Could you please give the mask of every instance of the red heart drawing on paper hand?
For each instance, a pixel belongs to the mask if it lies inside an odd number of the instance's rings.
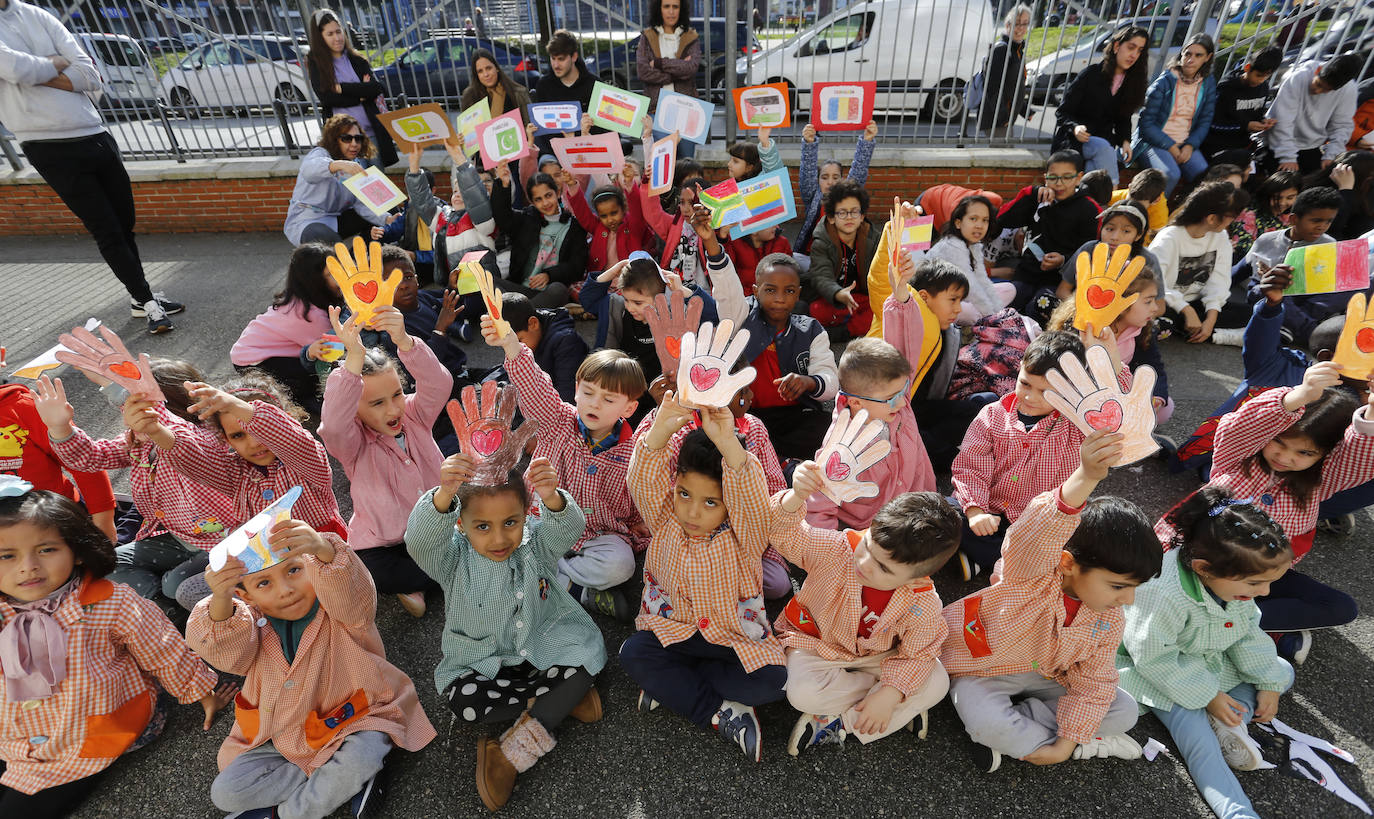
[[[681,339],[671,336],[664,339],[663,344],[668,353],[675,359],[680,359],[681,347]]]
[[[1095,309],[1102,309],[1108,306],[1115,297],[1115,292],[1111,290],[1105,290],[1095,284],[1088,286],[1085,294],[1088,304]]]
[[[1085,413],[1084,419],[1093,429],[1102,430],[1113,433],[1120,429],[1124,412],[1119,402],[1113,399],[1105,402],[1099,410]]]
[[[709,369],[699,363],[692,366],[689,374],[692,385],[696,390],[703,391],[708,390],[716,384],[720,378],[721,372],[719,369]]]
[[[851,470],[849,466],[843,462],[839,452],[832,452],[825,465],[826,476],[830,479],[836,481],[844,481],[849,477]]]
[[[1374,328],[1364,327],[1359,330],[1355,337],[1355,345],[1362,353],[1374,353]]]
[[[376,281],[354,283],[352,286],[353,293],[359,300],[365,303],[370,304],[377,298],[379,286]]]
[[[137,365],[130,361],[121,361],[108,366],[108,370],[112,373],[127,379],[135,381],[139,379],[141,375]]]
[[[472,448],[481,456],[488,457],[500,447],[504,438],[504,431],[500,429],[477,430],[471,433]]]

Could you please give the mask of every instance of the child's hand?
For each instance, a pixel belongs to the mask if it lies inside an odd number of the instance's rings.
[[[1041,269],[1045,271],[1057,270],[1064,264],[1064,257],[1061,253],[1055,252],[1050,252],[1045,254],[1041,262]]]
[[[335,550],[331,543],[307,523],[296,519],[289,519],[275,523],[268,536],[268,545],[275,552],[284,552],[289,556],[312,555],[322,563],[330,563],[334,559]]]
[[[653,139],[653,118],[646,114],[641,118],[643,126],[642,129],[642,140],[649,141]]]
[[[621,259],[607,268],[601,273],[597,277],[596,281],[603,283],[610,283],[616,281],[620,274],[630,263],[630,259]]]
[[[68,402],[61,379],[51,379],[46,375],[41,375],[36,384],[34,402],[35,408],[46,427],[50,438],[57,441],[67,440],[73,433],[74,408]]]
[[[383,227],[377,226],[372,226],[369,231],[370,240],[371,239],[375,241],[380,241],[383,237],[385,231]]]
[[[805,143],[813,143],[816,141],[817,133],[815,126],[808,122],[804,127],[802,133],[802,138]]]
[[[1037,195],[1037,199],[1040,204],[1046,204],[1055,200],[1055,194],[1053,190],[1047,186],[1042,186],[1038,188]]]
[[[533,143],[538,126],[535,122],[530,122],[525,125],[527,143]]]
[[[877,690],[871,693],[853,707],[858,716],[854,726],[856,733],[871,734],[881,733],[886,730],[896,707],[903,701],[903,695],[899,690],[889,685],[883,685]]]
[[[878,134],[878,126],[875,120],[870,120],[865,126],[862,138],[863,140],[871,142],[875,140]]]
[[[403,314],[391,304],[375,308],[370,322],[373,328],[379,331],[386,332],[399,351],[405,352],[414,348],[414,340],[406,331]]]
[[[1257,704],[1252,716],[1252,721],[1266,723],[1272,720],[1277,712],[1280,696],[1279,692],[1269,691],[1257,691]]]
[[[837,292],[834,299],[837,305],[844,307],[852,314],[859,310],[859,304],[853,296],[852,291],[857,286],[857,281],[851,283]]]
[[[442,303],[435,326],[434,333],[445,334],[460,315],[464,312],[465,308],[460,302],[459,294],[455,290],[447,289],[443,293]]]
[[[511,184],[511,173],[508,161],[499,162],[494,170],[495,178],[504,187],[509,187]]]
[[[558,492],[558,473],[548,458],[540,457],[532,460],[529,465],[524,476],[527,483],[532,487],[543,502],[545,507],[552,511],[561,511],[565,505],[563,498]]]
[[[224,391],[203,382],[189,381],[183,383],[189,395],[195,402],[188,406],[187,410],[203,420],[207,420],[221,413],[229,413],[239,416],[241,420],[251,419],[253,412],[252,406]]]
[[[787,402],[794,402],[817,389],[817,385],[814,378],[796,373],[791,373],[772,381],[778,389],[780,397]]]
[[[666,394],[675,388],[674,379],[666,372],[653,379],[648,388],[648,391],[656,404],[661,404]]]
[[[719,241],[714,228],[710,226],[711,213],[709,208],[697,201],[692,206],[690,221],[692,227],[703,242],[712,241]],[[698,184],[696,193],[700,194],[700,188]]]
[[[1050,745],[1043,746],[1024,757],[1023,761],[1040,766],[1056,764],[1068,760],[1078,744],[1072,740],[1061,737]]]
[[[564,193],[569,196],[575,195],[580,190],[580,183],[577,177],[569,171],[560,167],[554,174],[555,180],[563,190]]]
[[[174,434],[161,422],[154,403],[138,396],[131,396],[126,401],[121,411],[124,425],[136,435],[154,442],[164,449],[171,449],[175,444]]]
[[[1234,727],[1242,724],[1245,706],[1225,692],[1219,692],[1206,706],[1207,712],[1225,725]]]
[[[1260,279],[1260,290],[1268,301],[1275,305],[1281,303],[1284,297],[1284,291],[1292,282],[1293,267],[1284,264],[1271,267]]]
[[[676,393],[670,390],[663,395],[648,434],[647,443],[651,449],[661,449],[680,430],[694,419],[694,410],[683,405],[679,401]]]
[[[356,320],[356,314],[352,314],[347,321],[339,322],[343,307],[335,306],[329,306],[328,313],[334,334],[345,347],[346,354],[356,354],[361,356],[365,349],[360,336],[361,331]]]
[[[242,560],[230,555],[221,569],[217,571],[207,568],[203,576],[211,592],[211,599],[208,612],[211,621],[223,622],[233,614],[233,600],[235,596],[235,588],[243,582],[246,567]]]
[[[221,709],[233,702],[241,687],[238,683],[230,682],[221,682],[213,691],[199,700],[205,714],[205,719],[203,725],[203,730],[208,731],[212,726],[215,714]]]
[[[1001,517],[987,512],[980,512],[968,517],[968,524],[970,529],[974,534],[985,537],[995,535],[1001,523]]]
[[[593,121],[591,116],[588,112],[584,112],[581,119],[582,136],[589,136],[593,125]]]
[[[728,446],[739,447],[734,416],[728,407],[710,407],[700,409],[701,427],[706,433],[708,437],[724,455]]]
[[[807,460],[798,465],[795,469],[793,475],[792,487],[782,500],[783,508],[789,511],[797,511],[807,503],[811,497],[821,490],[824,484],[824,480],[820,466],[814,460]]]
[[[475,473],[476,462],[472,455],[461,452],[447,457],[441,465],[439,485],[433,494],[433,504],[437,512],[447,513],[452,510],[453,500],[460,486],[472,479]]]
[[[1122,454],[1125,437],[1122,433],[1110,433],[1103,430],[1094,430],[1093,434],[1086,437],[1080,449],[1081,469],[1087,477],[1095,481],[1101,481],[1108,475],[1110,467],[1118,462]]]
[[[760,149],[768,149],[771,145],[771,127],[764,126],[757,129],[758,145]]]
[[[1213,310],[1209,310],[1206,317],[1187,340],[1191,343],[1202,343],[1207,341],[1211,336],[1219,315],[1217,311]]]
[[[1284,408],[1292,412],[1317,400],[1325,389],[1340,383],[1342,366],[1333,361],[1322,361],[1306,369],[1302,383],[1290,390],[1283,400]]]
[[[480,320],[480,331],[484,340],[490,346],[503,348],[506,358],[512,359],[519,355],[521,343],[513,331],[499,336],[495,321],[490,314],[484,314]]]

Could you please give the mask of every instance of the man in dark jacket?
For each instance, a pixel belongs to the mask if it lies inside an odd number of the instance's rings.
[[[543,103],[552,102],[579,102],[584,112],[588,111],[597,78],[591,74],[580,54],[580,47],[577,37],[567,30],[561,29],[554,32],[546,46],[552,71],[542,75],[535,88],[535,101]],[[549,143],[553,135],[544,135],[534,139],[541,155],[553,153]],[[604,129],[594,128],[594,132],[599,133]]]

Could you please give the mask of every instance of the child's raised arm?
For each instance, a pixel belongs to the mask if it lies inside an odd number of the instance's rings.
[[[569,404],[565,404],[554,386],[550,377],[535,361],[532,351],[517,339],[513,331],[497,339],[495,325],[490,315],[484,315],[481,319],[481,332],[489,345],[502,347],[505,353],[505,368],[510,379],[517,389],[517,400],[521,411],[527,418],[537,420],[541,427],[540,432],[551,435],[553,427],[566,417],[576,414],[576,408]]]

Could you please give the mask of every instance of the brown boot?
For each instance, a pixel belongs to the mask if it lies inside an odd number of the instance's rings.
[[[571,717],[582,723],[593,723],[599,721],[603,715],[602,702],[597,690],[593,685],[570,713]]]
[[[477,791],[485,806],[494,813],[506,804],[512,792],[517,772],[511,763],[502,752],[499,741],[485,736],[478,739],[477,751],[476,780]]]

